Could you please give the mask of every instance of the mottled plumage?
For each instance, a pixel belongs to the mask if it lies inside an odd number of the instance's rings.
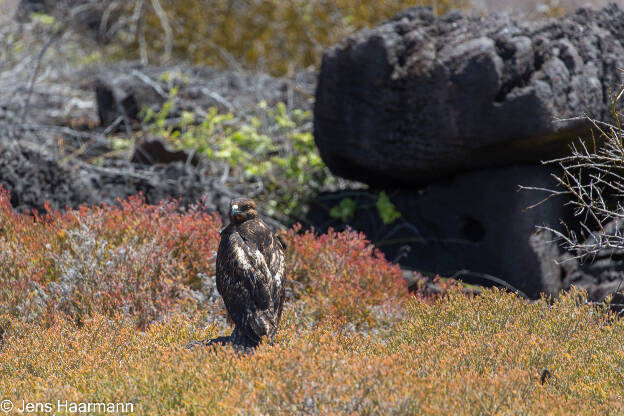
[[[230,201],[230,223],[221,233],[221,241],[218,249],[216,265],[216,278],[217,288],[223,299],[229,315],[235,324],[235,328],[231,338],[233,343],[253,347],[259,344],[263,336],[267,336],[272,341],[276,333],[281,316],[285,293],[285,264],[284,247],[282,243],[258,216],[255,204],[251,199],[241,198]]]

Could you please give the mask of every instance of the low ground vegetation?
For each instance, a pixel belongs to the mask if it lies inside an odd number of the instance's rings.
[[[386,260],[361,234],[348,231],[321,235],[293,226],[288,235],[288,300],[276,345],[263,345],[251,356],[242,356],[225,347],[186,349],[188,341],[217,337],[232,331],[214,283],[214,262],[222,222],[202,204],[184,208],[175,200],[149,206],[139,195],[111,206],[104,205],[23,215],[13,212],[8,193],[0,193],[0,400],[39,402],[132,402],[137,414],[621,414],[624,410],[624,324],[606,308],[587,304],[584,293],[574,290],[557,298],[531,302],[495,289],[485,289],[478,296],[468,295],[453,283],[444,283],[435,296],[408,293],[399,268]],[[75,34],[65,30],[48,15],[35,16],[32,44],[11,30],[3,30],[1,85],[14,86],[20,77],[37,80],[38,52],[44,69],[52,59],[62,59],[78,66],[96,64],[109,57],[150,59],[182,56],[197,62],[290,74],[318,62],[322,48],[353,30],[390,16],[406,2],[375,2],[360,8],[350,2],[334,2],[329,15],[317,16],[316,4],[305,8],[306,2],[253,2],[270,7],[263,16],[253,7],[206,15],[207,9],[190,16],[174,9],[174,1],[123,2],[136,20],[118,20],[127,23],[124,42],[111,41],[109,50],[75,48]],[[312,155],[309,113],[283,112],[283,108],[260,110],[260,117],[229,126],[228,115],[212,113],[204,121],[182,117],[176,126],[166,125],[167,114],[152,114],[151,134],[162,136],[177,147],[198,150],[209,158],[227,163],[249,180],[261,176],[263,184],[272,184],[271,174],[288,179],[293,189],[311,182],[305,175],[325,169]],[[384,222],[393,222],[399,215],[385,197],[376,202]],[[289,139],[291,154],[275,153],[275,135]],[[355,207],[347,199],[331,216],[348,219]],[[233,43],[227,45],[202,33],[203,27]],[[199,31],[188,34],[180,21],[189,21]],[[258,21],[235,16],[240,11],[260,16]],[[281,208],[296,210],[287,201],[272,197]],[[206,41],[200,49],[189,49],[197,36]],[[56,38],[57,55],[43,53]],[[291,29],[266,24],[267,20],[285,25],[304,23]],[[244,32],[258,24],[268,32]],[[435,2],[440,11],[454,2]],[[120,45],[135,45],[122,55]],[[277,125],[278,134],[263,130]],[[279,167],[276,174],[264,161]],[[305,38],[287,39],[293,32]]]
[[[91,64],[103,60],[138,60],[142,62],[167,64],[181,60],[204,65],[265,72],[281,76],[291,76],[300,70],[319,66],[324,49],[335,44],[357,30],[372,27],[411,6],[429,6],[437,16],[456,9],[469,14],[485,14],[493,12],[510,11],[523,14],[529,18],[557,17],[588,3],[578,0],[528,0],[520,3],[496,0],[343,0],[307,2],[303,0],[285,1],[279,0],[257,1],[214,0],[210,1],[193,0],[182,3],[169,0],[141,0],[100,2],[95,0],[85,0],[78,3],[59,3],[42,1],[44,13],[33,14],[35,18],[54,29],[78,31],[85,35],[82,41],[92,48],[97,41],[97,47],[78,59],[83,63]],[[606,1],[600,0],[593,3],[605,5]]]
[[[288,235],[288,300],[276,345],[263,345],[252,355],[238,355],[227,347],[185,349],[188,341],[219,336],[231,330],[214,287],[214,255],[219,239],[220,220],[200,205],[183,210],[173,201],[150,207],[139,196],[114,206],[85,207],[64,212],[51,211],[28,216],[12,212],[7,192],[0,193],[0,392],[18,406],[22,401],[57,404],[57,400],[75,402],[132,402],[136,414],[500,414],[620,414],[624,409],[624,323],[605,308],[586,304],[583,292],[573,291],[556,300],[542,299],[534,303],[495,289],[470,297],[452,283],[438,296],[408,295],[398,267],[387,262],[361,235],[350,231],[320,235],[293,228]]]
[[[110,51],[122,57],[155,61],[182,57],[196,63],[225,67],[258,70],[276,75],[292,75],[303,68],[317,67],[320,63],[324,49],[338,42],[357,30],[374,26],[409,7],[416,6],[429,6],[437,16],[456,9],[477,15],[504,10],[518,10],[532,17],[559,17],[579,5],[577,0],[553,0],[525,1],[521,7],[501,6],[500,1],[466,0],[379,0],[287,1],[278,0],[237,2],[229,0],[213,0],[208,8],[205,1],[195,0],[182,3],[167,1],[110,2],[109,15],[120,14],[125,25],[111,45]],[[111,23],[110,28],[120,27]]]
[[[175,87],[171,89],[169,100],[156,112],[147,110],[144,115],[143,130],[130,137],[125,137],[124,144],[131,149],[133,144],[143,138],[161,137],[173,147],[186,150],[212,161],[226,164],[229,168],[228,175],[239,179],[241,183],[255,184],[254,197],[269,215],[279,218],[286,223],[304,217],[306,203],[323,189],[337,184],[340,180],[333,176],[323,162],[315,145],[312,130],[312,115],[310,110],[288,109],[285,103],[279,102],[272,108],[262,101],[248,114],[238,114],[220,111],[215,107],[208,108],[204,116],[198,119],[193,112],[183,111],[179,114],[172,113],[177,105],[176,95],[177,91]]]

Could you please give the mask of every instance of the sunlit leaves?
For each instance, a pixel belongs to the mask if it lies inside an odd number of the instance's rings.
[[[261,183],[263,192],[256,196],[256,200],[267,207],[270,215],[278,215],[285,220],[302,214],[306,200],[334,180],[318,153],[311,130],[311,112],[298,109],[288,110],[285,104],[280,102],[271,109],[264,101],[258,104],[258,115],[240,118],[236,114],[218,112],[217,108],[210,108],[202,120],[197,120],[193,114],[183,112],[179,118],[170,119],[177,91],[174,89],[169,99],[158,112],[146,109],[144,121],[151,135],[163,137],[176,147],[191,150],[210,159],[227,163],[235,176],[239,175],[247,181]]]

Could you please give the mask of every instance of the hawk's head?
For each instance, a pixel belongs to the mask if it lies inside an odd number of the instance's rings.
[[[231,222],[238,225],[250,219],[258,218],[258,213],[256,209],[256,205],[254,201],[248,198],[238,198],[230,200],[230,208],[229,217]]]

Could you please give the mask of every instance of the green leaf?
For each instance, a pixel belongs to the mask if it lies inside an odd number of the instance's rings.
[[[356,209],[356,203],[350,198],[343,198],[339,205],[333,207],[330,211],[330,216],[336,219],[340,219],[344,222],[353,217]]]
[[[397,210],[395,206],[390,200],[386,193],[382,191],[380,194],[376,204],[377,209],[382,220],[384,224],[390,224],[392,223],[401,217],[401,213]]]
[[[110,142],[112,149],[115,150],[125,151],[130,149],[132,147],[133,141],[134,140],[118,137],[114,137]]]
[[[37,21],[47,26],[51,26],[55,24],[56,20],[53,16],[43,13],[32,12],[30,16],[32,20]]]

